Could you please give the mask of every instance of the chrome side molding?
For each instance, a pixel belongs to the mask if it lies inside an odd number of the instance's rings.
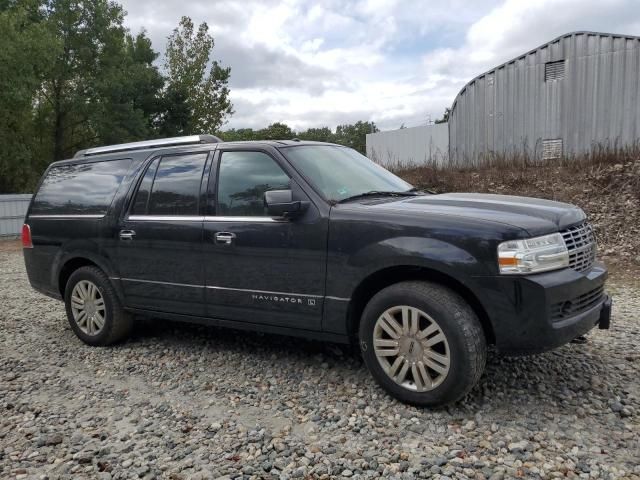
[[[137,221],[172,221],[195,222],[236,222],[259,223],[273,223],[286,222],[289,220],[269,217],[235,216],[196,216],[174,215],[129,215],[126,220]]]
[[[272,295],[291,296],[310,298],[325,299],[340,301],[349,301],[351,299],[339,297],[297,293],[259,290],[224,287],[220,286],[198,285],[180,283],[149,280],[126,278],[110,277],[110,279],[132,282],[136,282],[168,285],[173,286],[180,286],[194,288],[203,288],[215,290],[236,291],[241,292]]]
[[[104,218],[105,214],[32,214],[27,218],[56,219],[99,219]]]

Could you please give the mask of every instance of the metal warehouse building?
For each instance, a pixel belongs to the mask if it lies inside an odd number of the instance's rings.
[[[371,158],[384,164],[442,163],[468,164],[503,155],[523,155],[535,159],[551,159],[566,155],[585,153],[598,146],[616,148],[640,142],[640,37],[590,32],[577,32],[564,35],[474,78],[463,87],[454,100],[448,120],[448,136],[434,135],[434,125],[371,134],[367,135],[367,153]]]
[[[550,159],[561,155],[588,152],[594,145],[619,146],[637,142],[640,137],[640,37],[589,32],[577,32],[564,35],[472,79],[460,92],[454,101],[449,118],[449,153],[451,161],[470,162],[481,160],[485,155],[502,154],[524,154],[537,158]]]

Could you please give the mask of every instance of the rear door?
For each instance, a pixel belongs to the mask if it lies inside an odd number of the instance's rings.
[[[195,315],[205,315],[204,292],[204,274],[202,245],[204,204],[201,193],[206,187],[206,180],[210,163],[209,152],[175,154],[156,157],[149,161],[116,234],[118,238],[118,264],[121,282],[127,306],[157,311]]]
[[[267,151],[240,149],[221,145],[216,153],[217,177],[213,168],[209,187],[210,209],[204,223],[204,257],[207,307],[209,316],[252,323],[320,330],[325,286],[326,254],[328,223],[288,172],[283,161]],[[265,191],[291,189],[295,200],[309,201],[309,207],[303,215],[292,220],[273,219],[266,214],[263,201]]]

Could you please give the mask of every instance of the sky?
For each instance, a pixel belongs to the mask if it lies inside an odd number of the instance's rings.
[[[206,21],[215,40],[212,58],[231,68],[230,89],[235,112],[223,128],[262,128],[273,122],[283,122],[297,130],[372,120],[383,130],[423,125],[440,117],[462,87],[475,76],[565,33],[580,30],[640,35],[640,0],[325,0],[120,0],[127,14],[124,22],[134,34],[144,28],[157,52],[164,52],[166,41],[182,15],[190,16],[196,24]]]

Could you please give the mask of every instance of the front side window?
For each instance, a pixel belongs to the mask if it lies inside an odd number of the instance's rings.
[[[203,171],[208,153],[193,154],[167,156],[153,162],[147,170],[140,184],[134,200],[131,214],[153,215],[182,216],[198,215],[198,200]]]
[[[54,166],[49,170],[40,187],[33,202],[31,214],[62,214],[66,215],[87,214],[106,214],[118,188],[131,165],[131,159],[115,160]]]
[[[242,151],[235,151],[231,152],[223,152],[220,161],[218,187],[218,215],[225,216],[266,216],[264,205],[264,192],[272,190],[283,190],[290,189],[290,178],[270,156],[262,152]]]
[[[339,201],[352,196],[374,191],[397,192],[405,192],[411,189],[411,185],[352,149],[344,147],[328,145],[308,145],[283,148],[282,150],[291,163],[312,183],[319,189],[327,200]]]

